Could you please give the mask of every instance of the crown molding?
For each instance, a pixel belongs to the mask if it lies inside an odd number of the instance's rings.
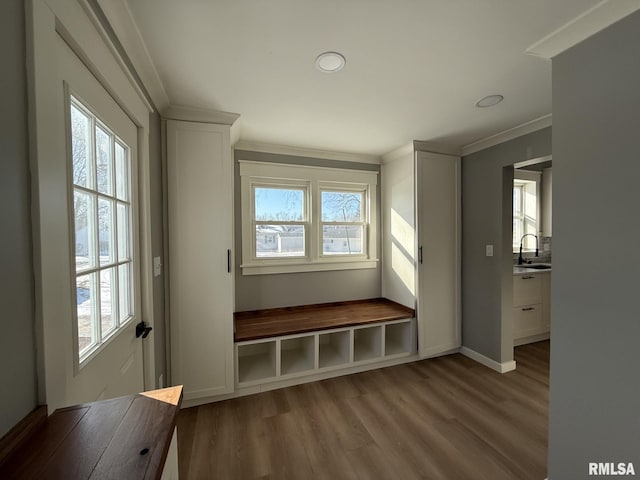
[[[240,116],[240,115],[236,113],[220,111],[180,105],[170,105],[162,112],[162,116],[166,119],[195,122],[212,123],[224,125],[233,125]]]
[[[547,59],[551,59],[570,48],[632,13],[640,8],[640,0],[603,0],[594,6],[526,49],[526,53]]]
[[[381,161],[382,164],[387,164],[395,161],[401,158],[408,156],[413,156],[414,152],[414,143],[413,141],[401,146],[383,155]]]
[[[97,0],[98,3],[126,54],[152,100],[157,110],[161,112],[169,105],[169,99],[164,87],[131,12],[125,0]]]
[[[456,156],[460,157],[462,154],[462,150],[458,147],[453,147],[441,144],[436,142],[426,141],[421,141],[415,140],[413,143],[415,151],[435,153]]]
[[[381,164],[381,157],[373,155],[342,152],[297,147],[240,140],[235,146],[235,150],[242,150],[265,153],[314,158],[344,161],[359,163],[377,164]]]
[[[549,114],[520,125],[503,131],[472,143],[462,147],[461,155],[466,156],[471,154],[513,139],[548,127],[552,125],[552,115]]]

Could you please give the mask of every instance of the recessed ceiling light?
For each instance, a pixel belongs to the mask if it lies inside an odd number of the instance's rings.
[[[319,54],[315,61],[315,65],[318,70],[324,73],[334,73],[339,71],[345,66],[346,62],[345,57],[341,54],[337,52],[326,52]]]
[[[479,108],[485,108],[494,106],[504,100],[504,96],[498,94],[489,95],[484,97],[480,99],[475,102],[475,106]]]

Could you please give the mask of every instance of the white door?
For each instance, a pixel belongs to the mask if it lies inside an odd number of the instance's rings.
[[[416,152],[417,182],[418,264],[418,310],[419,354],[423,357],[433,356],[459,347],[461,343],[460,320],[460,254],[461,250],[460,235],[461,222],[460,211],[460,158],[448,155],[424,152]]]
[[[46,318],[44,326],[45,368],[64,370],[65,381],[47,379],[46,394],[56,407],[136,393],[144,390],[142,342],[134,332],[141,317],[139,249],[138,244],[137,181],[138,129],[64,41],[58,35],[55,47],[58,81],[54,83],[59,90],[58,101],[63,102],[64,117],[50,120],[64,123],[66,149],[52,153],[50,160],[57,168],[67,172],[67,182],[53,181],[50,186],[60,191],[59,200],[46,212],[40,212],[48,221],[60,222],[67,227],[67,238],[51,239],[51,253],[59,252],[69,266],[68,271],[60,271],[57,278],[44,278],[43,282],[59,282],[60,291],[68,291],[70,295],[59,298],[58,302],[70,302],[70,318]],[[43,241],[48,241],[47,232],[43,232]]]

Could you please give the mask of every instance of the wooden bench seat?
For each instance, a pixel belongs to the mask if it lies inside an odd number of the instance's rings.
[[[139,394],[59,409],[46,419],[46,407],[40,408],[13,429],[0,443],[8,442],[2,450],[8,452],[0,460],[0,479],[60,479],[68,480],[117,478],[122,479],[161,479],[174,434],[175,426],[182,399],[182,385]]]
[[[234,314],[235,327],[234,332],[235,341],[237,342],[338,328],[410,318],[415,316],[414,310],[387,299],[378,298],[372,299],[311,305],[238,312]]]

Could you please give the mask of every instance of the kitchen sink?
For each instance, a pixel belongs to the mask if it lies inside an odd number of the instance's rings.
[[[521,265],[518,266],[524,268],[540,270],[551,269],[551,265],[535,264],[531,265],[525,264]]]

